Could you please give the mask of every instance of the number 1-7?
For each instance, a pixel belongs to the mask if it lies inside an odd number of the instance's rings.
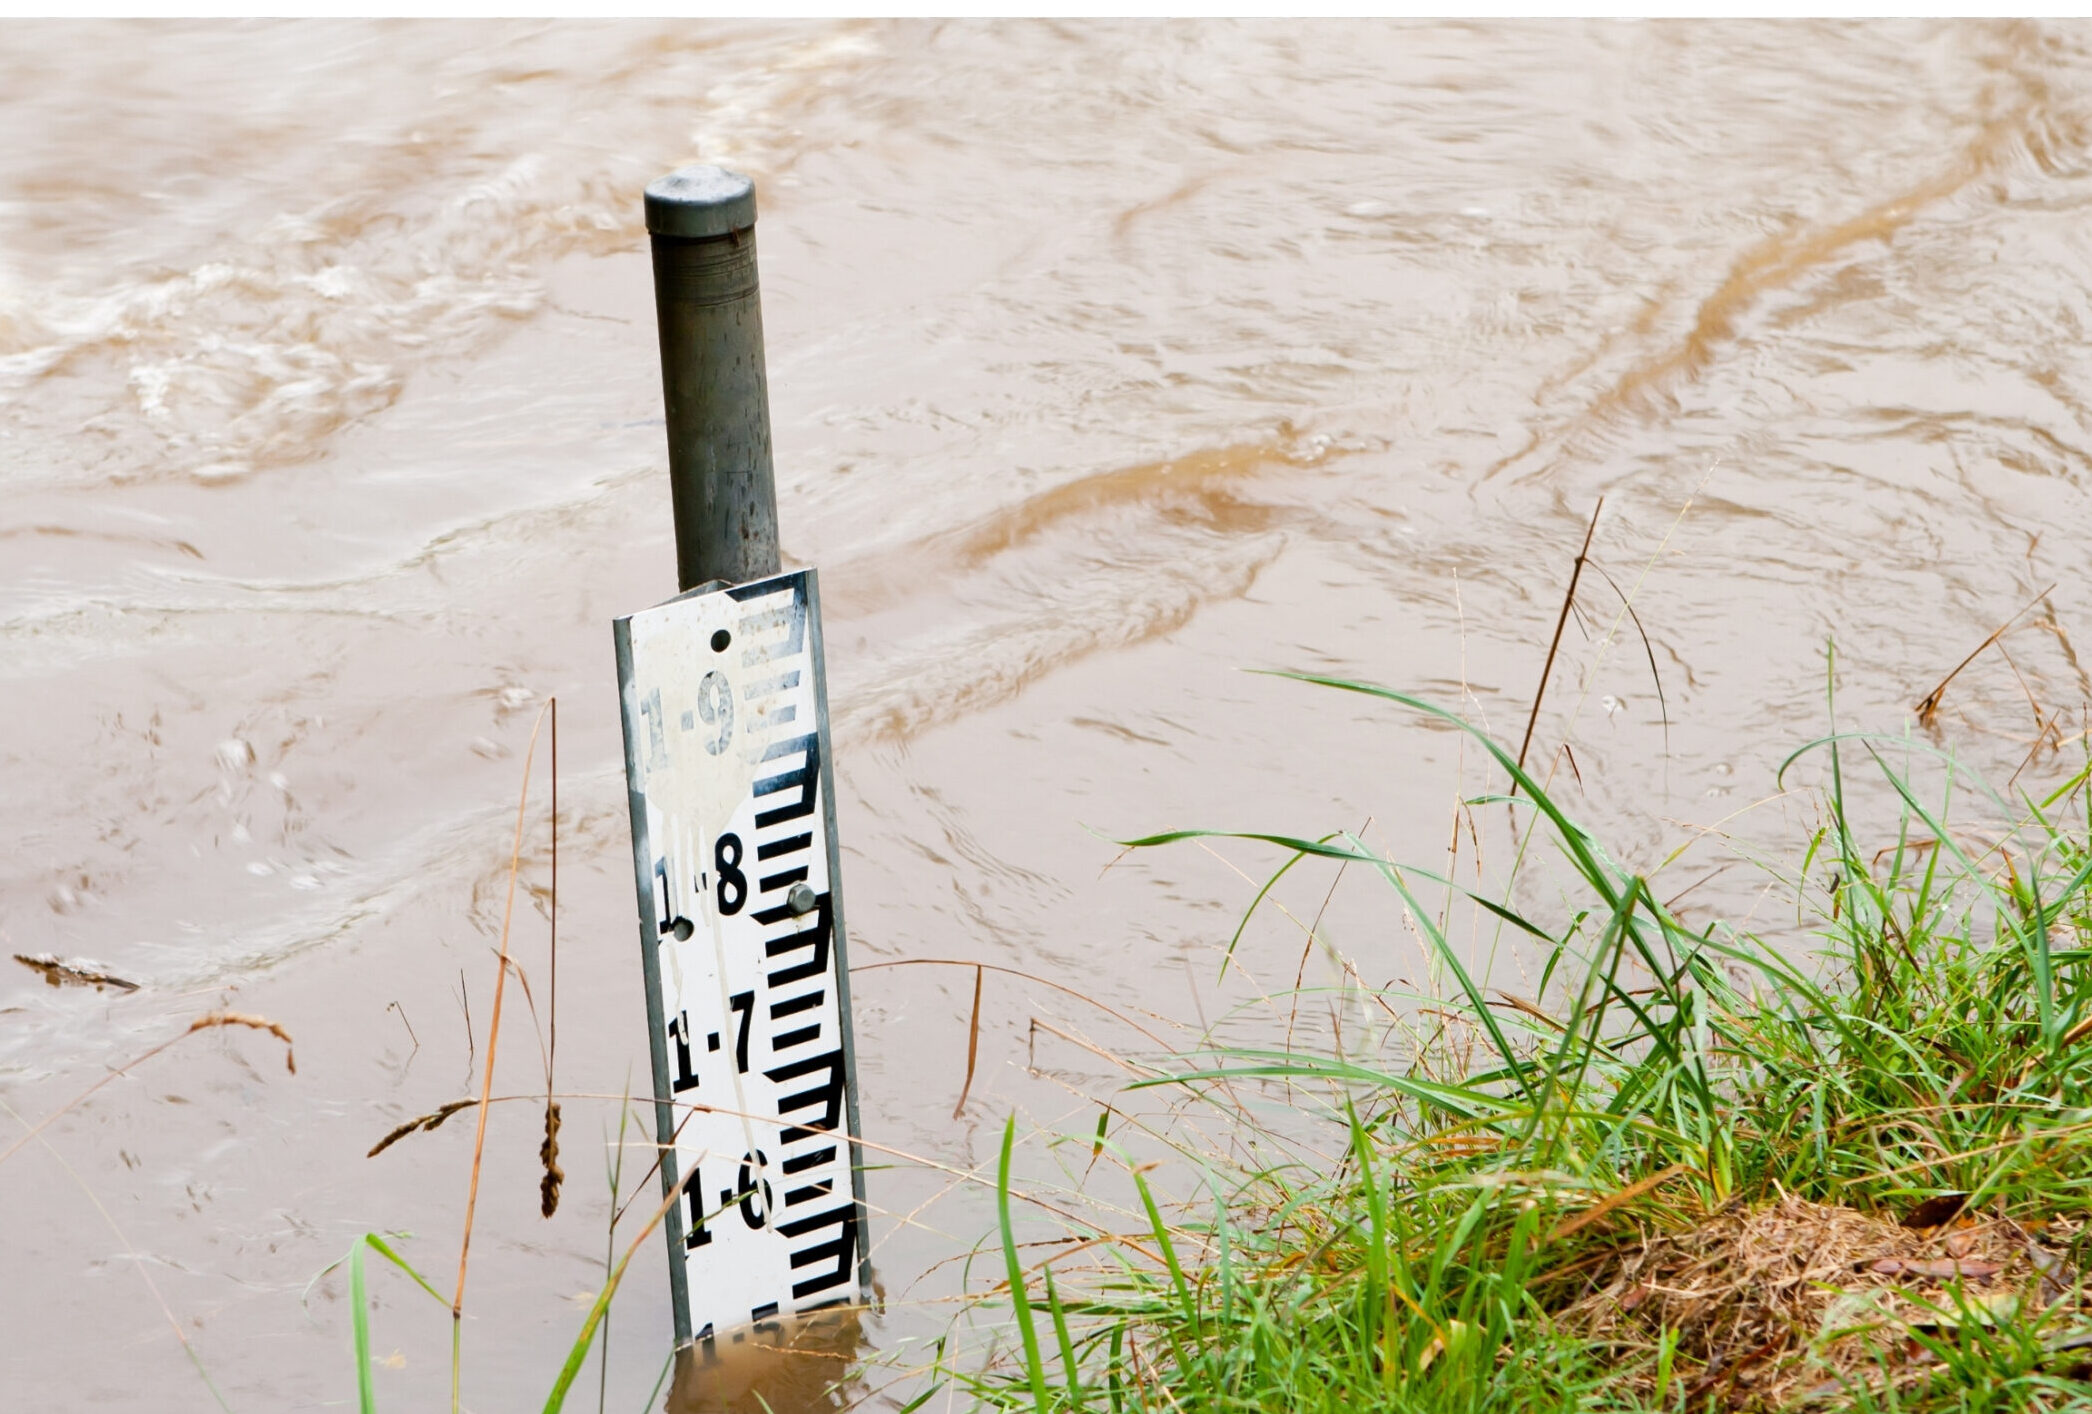
[[[754,997],[754,992],[750,990],[734,994],[730,998],[730,1005],[733,1011],[740,1015],[736,1031],[735,1058],[738,1073],[745,1073],[749,1070],[748,1053]]]

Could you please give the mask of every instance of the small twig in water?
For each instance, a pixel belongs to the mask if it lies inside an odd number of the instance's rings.
[[[1562,635],[1574,603],[1577,586],[1603,505],[1602,495],[1594,507],[1583,544],[1574,562],[1567,590],[1545,660],[1542,673],[1517,759],[1518,768],[1523,769]],[[1515,797],[1518,790],[1518,782],[1514,779],[1509,793]]]
[[[1994,630],[1952,670],[1941,681],[1915,708],[1920,725],[1930,727],[1934,722],[1945,691],[1954,678],[1985,650],[2000,639],[2018,620],[2046,599],[2056,586],[2051,584],[2020,610]]]
[[[460,1001],[468,1037],[468,1055],[467,1084],[476,1068],[476,1042],[469,1009],[469,996],[464,969],[461,967],[457,995]]]
[[[401,1017],[403,1025],[408,1032],[414,1048],[410,1054],[418,1053],[419,1047],[418,1039],[399,1001],[395,1000],[388,1004],[387,1011],[396,1011]]]
[[[2058,724],[2052,718],[2035,737],[2028,751],[2007,781],[2006,790],[2010,790],[2016,782],[2019,776],[2033,761],[2044,745],[2053,744],[2055,749],[2060,750],[2063,742]]]
[[[983,967],[976,965],[967,1050],[966,1069],[961,1092],[951,1117],[956,1120],[962,1116],[976,1069],[984,975]]]
[[[1734,865],[1735,861],[1731,860],[1702,875],[1663,903],[1663,907],[1666,912],[1671,911],[1677,903],[1702,885],[1724,873]]]
[[[541,1180],[541,1214],[549,1220],[557,1211],[564,1174],[558,1163],[558,1136],[561,1120],[560,1107],[553,1097],[557,1031],[557,945],[559,808],[558,799],[558,725],[556,696],[548,697],[550,716],[550,893],[548,909],[549,953],[548,1042],[545,1059],[546,1079],[545,1136],[539,1152],[544,1171]]]
[[[2037,729],[2037,741],[2047,733],[2050,723],[2034,693],[2004,645],[2000,643],[1998,647],[1999,654],[2012,672],[2028,701]]]

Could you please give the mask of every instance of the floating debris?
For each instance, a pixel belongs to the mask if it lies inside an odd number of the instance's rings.
[[[271,1034],[286,1045],[286,1069],[294,1075],[296,1071],[292,1037],[281,1024],[262,1016],[227,1011],[205,1015],[192,1022],[188,1032],[213,1028],[234,1027],[246,1027]]]
[[[416,1117],[398,1126],[383,1137],[368,1152],[366,1157],[375,1157],[400,1139],[418,1130],[433,1131],[453,1114],[461,1110],[479,1104],[477,1099],[467,1098],[448,1103],[433,1112]]]
[[[50,986],[81,985],[93,986],[99,989],[112,986],[125,991],[138,991],[140,984],[112,974],[103,963],[84,958],[62,959],[52,953],[18,954],[13,955],[17,962],[41,973]]]

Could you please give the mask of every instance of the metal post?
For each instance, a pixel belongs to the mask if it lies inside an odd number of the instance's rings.
[[[706,1341],[788,1311],[806,1313],[869,1292],[868,1240],[817,577],[811,568],[781,575],[754,232],[755,190],[745,175],[693,166],[652,182],[644,195],[654,263],[680,596],[614,624],[657,1127],[676,1341]],[[746,1200],[730,1224],[720,1216],[737,1190],[717,1184],[754,1124],[772,1137],[744,1152],[734,1181]],[[706,1084],[705,1094],[753,1106],[720,1125],[716,1097],[677,1120],[678,1095]],[[773,1221],[769,1163],[795,1176]],[[752,1030],[760,996],[770,1023]]]
[[[648,185],[644,205],[652,243],[679,581],[684,592],[711,581],[739,584],[776,574],[781,569],[754,227],[756,217],[754,185],[748,177],[714,166],[683,168]]]

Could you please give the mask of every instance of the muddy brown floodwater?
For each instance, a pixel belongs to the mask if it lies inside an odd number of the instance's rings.
[[[2036,749],[2036,712],[2074,736],[2088,690],[2069,648],[2092,632],[2092,30],[2029,24],[7,26],[0,44],[0,953],[90,958],[135,991],[0,960],[0,1143],[209,1010],[229,1006],[288,1028],[298,1068],[261,1032],[203,1032],[106,1085],[0,1166],[0,1403],[20,1409],[214,1409],[171,1320],[234,1410],[339,1407],[354,1398],[342,1277],[307,1284],[363,1231],[382,1231],[449,1289],[473,1137],[463,1121],[363,1157],[394,1124],[465,1094],[485,1036],[523,744],[543,699],[560,698],[563,819],[557,1081],[566,1101],[564,1207],[539,1219],[534,1113],[493,1113],[463,1332],[468,1408],[537,1408],[602,1276],[614,1098],[647,1082],[609,621],[675,589],[641,187],[678,164],[716,160],[756,176],[786,556],[823,570],[867,1134],[938,1164],[991,1167],[1004,1117],[1083,1126],[1119,1075],[1092,1050],[1147,1044],[1063,993],[989,973],[973,1092],[958,1120],[972,970],[875,962],[975,959],[1067,982],[1126,1012],[1190,1019],[1291,981],[1300,935],[1275,913],[1243,940],[1245,972],[1218,979],[1218,955],[1271,852],[1187,845],[1114,862],[1113,838],[1190,824],[1366,834],[1399,857],[1442,863],[1457,795],[1490,783],[1456,736],[1392,709],[1240,670],[1280,666],[1417,688],[1516,740],[1582,528],[1603,494],[1593,562],[1535,736],[1565,798],[1629,866],[1653,869],[1703,825],[1783,849],[1813,817],[1772,795],[1777,762],[1825,726],[1826,641],[1838,643],[1840,721],[1894,731],[1952,663],[2052,581],[2046,605],[1954,683],[1932,738],[1996,779],[2056,780],[2079,748]],[[932,1167],[873,1172],[874,1252],[889,1302],[864,1335],[889,1354],[943,1330],[991,1210]],[[372,1275],[380,1403],[439,1408],[448,1388],[447,1313],[380,1263]],[[666,1350],[666,1282],[650,1239],[615,1310],[606,1408],[640,1408]],[[1386,891],[1347,880],[1325,927],[1365,981],[1424,980]],[[1705,845],[1664,866],[1701,911],[1750,912],[1760,885]],[[543,793],[536,796],[516,948],[545,1014]],[[543,1087],[530,1013],[511,994],[497,1092]],[[1631,595],[1652,647],[1621,631],[1613,585]]]

